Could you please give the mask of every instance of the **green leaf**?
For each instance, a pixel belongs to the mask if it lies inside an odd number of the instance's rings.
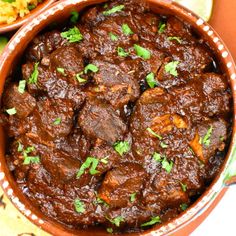
[[[154,132],[151,128],[147,128],[146,130],[151,134],[156,137],[160,140],[162,140],[162,137]]]
[[[115,148],[116,152],[120,154],[121,157],[124,153],[126,153],[130,150],[130,146],[128,142],[126,141],[119,141],[120,142],[116,142],[114,145],[114,150]]]
[[[210,144],[210,139],[212,134],[213,128],[213,126],[211,125],[208,130],[205,136],[203,137],[202,142],[204,145],[208,147]]]
[[[34,69],[31,75],[30,76],[28,83],[31,84],[37,84],[38,77],[39,71],[38,73],[38,68],[39,62],[36,62],[34,65]]]
[[[137,193],[132,193],[130,196],[130,202],[134,203],[133,202],[137,199],[136,198]]]
[[[108,164],[108,160],[106,160],[110,157],[108,156],[103,158],[100,160],[103,164]]]
[[[57,71],[58,72],[65,76],[66,75],[65,70],[64,68],[57,67],[59,68],[56,69]]]
[[[55,125],[59,125],[61,122],[61,118],[59,117],[55,119],[53,123]]]
[[[145,223],[141,224],[141,227],[144,227],[153,225],[157,223],[161,223],[160,217],[158,216],[154,217],[152,217],[151,220]]]
[[[155,88],[153,87],[157,86],[157,81],[155,80],[155,76],[153,72],[149,73],[146,77],[146,80],[150,88]]]
[[[164,158],[161,163],[162,163],[162,168],[166,170],[167,173],[170,173],[172,169],[174,163],[172,161],[168,162],[168,161],[165,156]]]
[[[184,203],[183,202],[180,206],[181,210],[185,211],[188,207],[188,204]]]
[[[99,69],[96,65],[92,64],[89,64],[85,67],[84,72],[86,74],[89,72],[87,71],[91,71],[95,73],[99,71]]]
[[[79,17],[79,13],[77,11],[73,11],[69,14],[71,14],[70,21],[75,24],[76,22],[77,24]]]
[[[179,37],[173,36],[175,37],[170,37],[166,38],[170,41],[176,40],[174,41],[177,41],[180,45],[182,42],[182,41],[180,37]]]
[[[136,44],[134,44],[134,48],[136,52],[136,54],[140,57],[141,57],[145,60],[146,60],[150,59],[151,55],[150,51]]]
[[[22,152],[23,150],[23,146],[18,140],[17,144],[18,142],[18,146],[17,150],[18,152]]]
[[[161,162],[162,158],[161,159],[161,154],[155,152],[153,155],[153,159],[158,162]]]
[[[105,230],[109,233],[113,233],[113,229],[112,228],[108,228]]]
[[[27,8],[29,9],[27,10],[31,10],[30,11],[36,8],[36,5],[32,4],[28,4]]]
[[[17,113],[16,108],[14,107],[12,108],[6,110],[6,111],[9,115],[13,115]]]
[[[81,213],[85,212],[85,207],[83,202],[78,198],[76,200],[75,198],[74,205],[75,209],[77,213]]]
[[[123,57],[127,57],[129,54],[129,53],[125,51],[122,47],[118,47],[117,50],[119,56]]]
[[[93,157],[87,157],[86,161],[82,164],[78,172],[77,173],[76,177],[79,178],[80,178],[81,175],[83,175],[86,169],[90,168],[89,173],[92,175],[98,174],[100,172],[96,170],[96,168],[99,162],[99,160]]]
[[[121,216],[119,216],[113,219],[109,219],[107,218],[111,223],[118,227],[119,227],[121,222],[124,222],[124,218]]]
[[[23,165],[34,164],[39,164],[40,162],[40,157],[38,156],[27,156],[29,155],[25,156],[24,160]]]
[[[122,26],[122,30],[125,35],[132,35],[133,33],[133,32],[129,26],[127,25],[129,24],[123,24]]]
[[[124,5],[119,5],[117,6],[116,6],[108,10],[103,12],[103,15],[107,16],[115,13],[118,12],[122,11],[125,7]]]
[[[61,33],[61,36],[69,41],[70,43],[79,42],[83,39],[83,36],[80,31],[75,25],[73,28],[71,28],[67,31]]]
[[[164,142],[160,142],[160,146],[165,149],[166,148],[168,148],[168,144],[167,144]]]
[[[160,34],[164,32],[166,28],[166,24],[162,22],[160,22],[158,28],[158,33],[160,33]]]
[[[19,93],[23,94],[25,90],[26,82],[26,80],[20,80],[19,82],[18,89]]]
[[[179,63],[178,61],[171,61],[173,62],[169,62],[169,63],[165,65],[165,71],[170,74],[174,76],[178,76],[177,67]]]
[[[181,187],[184,193],[185,191],[186,193],[187,187],[187,185],[181,182],[180,183]]]
[[[98,204],[103,204],[104,206],[109,207],[109,203],[108,205],[104,200],[99,197],[97,197],[94,203],[97,205]]]
[[[110,32],[109,35],[111,40],[114,41],[118,41],[118,36]]]
[[[78,82],[82,83],[87,82],[87,80],[82,78],[83,77],[79,77],[83,74],[83,72],[79,72],[81,73],[76,74],[76,78]]]

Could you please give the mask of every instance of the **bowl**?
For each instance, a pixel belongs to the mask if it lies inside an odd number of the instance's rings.
[[[174,232],[174,236],[181,235],[188,235],[199,223],[216,205],[225,192],[229,185],[236,182],[236,126],[235,122],[236,116],[236,68],[231,55],[226,46],[218,35],[211,26],[192,12],[176,3],[170,0],[145,0],[149,3],[152,10],[160,13],[171,14],[179,17],[185,21],[191,24],[206,41],[214,51],[230,83],[233,99],[234,118],[233,125],[233,132],[230,146],[223,165],[220,171],[214,180],[208,188],[195,203],[179,216],[164,224],[156,226],[148,230],[138,233],[138,235],[169,235]],[[64,19],[69,17],[71,11],[74,10],[80,11],[84,8],[92,4],[105,2],[101,0],[63,0],[55,3],[47,9],[42,12],[35,17],[30,19],[27,24],[16,33],[5,48],[0,58],[0,93],[2,94],[6,78],[20,58],[30,41],[46,26],[53,22]],[[0,127],[0,183],[5,193],[15,206],[20,211],[30,220],[44,230],[54,235],[61,235],[65,236],[74,235],[89,235],[94,236],[107,235],[106,231],[102,229],[71,230],[60,224],[49,219],[33,206],[30,202],[23,194],[18,187],[7,166],[4,155],[5,151],[5,141],[3,129],[4,128]],[[121,235],[137,235],[137,233],[129,233]]]
[[[29,20],[29,21],[34,18],[37,14],[39,14],[49,7],[50,5],[56,1],[57,0],[44,0],[43,2],[39,4],[36,8],[32,10],[27,14],[23,17],[17,19],[13,22],[9,24],[0,24],[0,34],[15,30],[17,30],[19,28]]]

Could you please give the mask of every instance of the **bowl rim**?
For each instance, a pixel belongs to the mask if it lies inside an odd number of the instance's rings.
[[[186,8],[171,0],[146,0],[151,4],[161,6],[170,10],[182,19],[187,21],[201,33],[201,36],[205,38],[207,42],[211,42],[214,47],[219,58],[225,66],[224,72],[226,73],[230,82],[233,99],[234,112],[233,123],[233,133],[229,149],[226,156],[225,161],[219,173],[215,178],[208,189],[201,195],[195,203],[184,212],[172,220],[159,226],[158,225],[150,229],[139,233],[139,235],[167,235],[190,223],[206,210],[207,210],[216,197],[220,194],[226,175],[226,170],[229,165],[232,158],[236,151],[236,130],[235,121],[236,117],[235,113],[236,109],[236,68],[231,54],[222,40],[212,27],[201,18]],[[8,43],[0,58],[0,76],[3,82],[0,85],[0,90],[2,94],[5,79],[10,70],[11,65],[8,64],[13,61],[17,54],[16,48],[18,48],[22,39],[27,43],[32,40],[25,38],[33,31],[35,34],[48,24],[48,19],[52,19],[54,15],[58,15],[64,10],[68,8],[73,8],[74,5],[79,6],[84,4],[87,6],[95,3],[106,2],[103,0],[62,0],[55,3],[43,12],[42,14],[38,15],[19,30]],[[84,230],[71,231],[62,227],[61,225],[50,220],[27,202],[18,189],[15,188],[15,184],[9,173],[4,158],[4,154],[0,149],[0,186],[2,186],[3,190],[19,211],[35,224],[49,233],[63,235],[76,235],[81,234]],[[130,233],[122,235],[137,235],[137,233]],[[105,233],[100,234],[98,231],[97,235],[104,235]],[[0,138],[0,143],[5,141]],[[86,235],[90,235],[88,232]]]
[[[38,5],[37,6],[36,8],[32,10],[27,14],[23,17],[18,17],[16,20],[9,24],[5,23],[6,24],[0,24],[0,34],[15,30],[21,27],[21,26],[29,21],[45,10],[52,4],[57,0],[44,0],[43,2]]]

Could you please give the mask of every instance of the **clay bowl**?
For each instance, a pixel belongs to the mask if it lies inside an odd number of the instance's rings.
[[[234,177],[236,174],[236,146],[235,119],[234,121],[233,133],[230,146],[224,163],[220,172],[205,193],[186,211],[171,221],[140,233],[138,235],[169,235],[174,232],[174,236],[181,235],[188,235],[210,211],[214,207],[226,190],[229,183],[236,182]],[[19,60],[22,54],[29,43],[39,32],[52,22],[68,18],[72,10],[80,11],[85,7],[93,4],[103,2],[102,0],[63,0],[54,4],[33,19],[29,20],[27,24],[18,31],[10,41],[3,52],[0,58],[0,93],[2,94],[6,78]],[[61,235],[65,236],[74,235],[89,235],[94,236],[107,235],[104,229],[93,229],[73,231],[49,219],[36,209],[22,193],[18,188],[7,166],[4,155],[5,140],[2,127],[0,127],[0,183],[5,193],[17,208],[31,221],[46,231],[54,235]],[[236,69],[232,58],[227,48],[218,35],[207,23],[193,13],[170,0],[147,0],[153,10],[159,13],[171,14],[176,16],[191,24],[208,43],[215,52],[217,58],[230,82],[233,96],[234,116],[236,120]],[[137,233],[132,233],[128,235],[137,235]]]
[[[30,13],[21,18],[19,18],[15,21],[9,24],[0,24],[0,34],[3,33],[10,32],[8,31],[13,31],[19,28],[24,24],[33,19],[36,15],[41,13],[53,3],[57,0],[44,0],[43,2],[39,4],[36,8],[30,11]]]

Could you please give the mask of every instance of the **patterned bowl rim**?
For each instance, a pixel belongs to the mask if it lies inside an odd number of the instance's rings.
[[[233,157],[236,156],[236,147],[235,122],[236,116],[234,112],[234,122],[232,139],[227,156],[220,173],[219,173],[210,186],[195,203],[184,212],[171,221],[140,233],[138,234],[144,236],[151,235],[155,236],[166,235],[177,231],[184,226],[189,224],[206,211],[220,193],[224,185],[227,172]],[[236,110],[236,68],[232,56],[224,43],[212,27],[201,18],[186,8],[171,0],[148,0],[152,6],[157,5],[166,9],[170,9],[172,13],[176,13],[181,18],[189,22],[192,26],[196,28],[207,41],[213,45],[219,58],[225,67],[225,72],[227,74],[230,81],[233,98],[234,111]],[[10,68],[9,59],[12,63],[17,54],[17,50],[15,50],[28,35],[33,32],[36,34],[39,30],[39,25],[47,25],[49,19],[52,19],[53,15],[57,15],[67,8],[72,8],[81,4],[85,6],[91,5],[95,3],[104,2],[103,0],[62,0],[55,3],[43,12],[32,19],[17,32],[10,41],[4,50],[0,58],[0,76],[2,80],[5,80]],[[8,198],[12,201],[16,208],[32,222],[51,234],[62,235],[78,235],[83,231],[71,231],[64,228],[61,225],[50,220],[34,208],[30,204],[16,189],[16,185],[9,173],[7,173],[6,166],[4,159],[4,153],[0,153],[0,185]],[[27,37],[30,39],[25,39],[28,43],[33,37]],[[1,92],[3,89],[4,83],[0,85]],[[138,235],[135,233],[130,233],[126,235]],[[104,235],[99,233],[96,235]]]

